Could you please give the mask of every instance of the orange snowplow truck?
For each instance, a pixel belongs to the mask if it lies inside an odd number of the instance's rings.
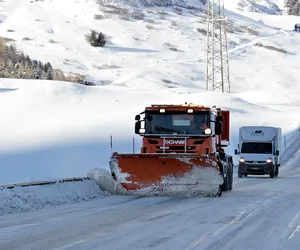
[[[229,133],[230,113],[215,107],[205,107],[201,105],[188,104],[172,105],[153,105],[146,107],[144,111],[135,117],[135,133],[140,135],[142,138],[141,152],[137,154],[133,153],[125,154],[113,153],[110,162],[110,167],[111,173],[116,182],[127,191],[132,192],[144,189],[162,190],[167,189],[173,190],[192,191],[195,193],[217,196],[221,196],[222,191],[232,190],[233,174],[233,169],[232,156],[226,155],[224,148],[229,145]]]

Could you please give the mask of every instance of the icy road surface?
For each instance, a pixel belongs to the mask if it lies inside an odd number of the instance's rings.
[[[71,204],[33,211],[1,216],[0,231],[0,249],[58,249],[70,249],[74,250],[89,249],[179,249],[232,249],[273,249],[300,249],[300,171],[298,163],[300,159],[299,154],[288,167],[282,170],[279,178],[271,179],[267,177],[253,177],[238,179],[232,192],[224,193],[222,198],[195,198],[135,197],[109,196],[78,204]]]

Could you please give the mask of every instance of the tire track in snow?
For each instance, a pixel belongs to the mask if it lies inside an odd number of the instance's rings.
[[[185,198],[156,197],[150,198],[129,196],[117,203],[119,196],[109,196],[91,202],[92,207],[87,203],[77,204],[73,206],[75,211],[66,210],[60,206],[55,208],[36,211],[23,214],[14,215],[8,222],[0,221],[6,226],[0,229],[0,249],[17,249],[20,245],[28,249],[47,249],[49,246],[52,249],[83,249],[80,247],[87,245],[92,247],[94,241],[98,242],[100,238],[109,237],[108,244],[111,244],[111,238],[115,233],[119,233],[121,238],[140,218],[145,218],[145,222],[154,223],[172,214],[165,214],[165,209],[171,208],[185,202]],[[118,246],[126,245],[125,241]],[[55,210],[62,211],[59,213]]]
[[[285,178],[272,181],[258,179],[257,181],[264,184],[257,188],[255,183],[240,193],[238,189],[221,198],[180,198],[158,197],[135,199],[128,197],[110,196],[90,202],[68,206],[63,206],[26,213],[3,217],[1,222],[5,224],[14,222],[14,226],[0,229],[0,249],[18,249],[21,245],[25,249],[70,249],[74,250],[85,249],[99,249],[99,247],[106,249],[154,249],[158,250],[173,249],[201,249],[205,247],[213,249],[229,249],[223,246],[226,242],[232,246],[236,243],[235,236],[243,239],[243,231],[248,226],[263,229],[267,232],[267,226],[271,225],[271,229],[276,228],[277,224],[271,224],[266,212],[270,208],[274,207],[274,212],[269,214],[273,217],[279,212],[290,210],[296,200],[293,192],[300,187],[299,178]],[[286,238],[290,236],[297,226],[296,218],[291,226]],[[256,237],[255,233],[250,230],[249,235],[252,239]],[[289,221],[292,219],[287,216],[281,218]],[[296,205],[292,212],[299,212]],[[117,200],[126,202],[116,205]],[[280,200],[280,196],[286,196],[287,199]],[[251,218],[258,218],[251,224]],[[296,239],[297,231],[295,231],[295,236],[291,240]],[[282,245],[287,243],[283,240]],[[25,228],[21,226],[27,224]]]
[[[250,242],[251,234],[254,239],[260,237],[257,231],[247,231],[248,228],[253,229],[259,229],[262,233],[261,241],[258,241],[260,246],[266,241],[266,232],[272,228],[272,218],[277,219],[288,206],[293,207],[297,201],[289,198],[293,193],[298,192],[300,184],[295,184],[295,185],[280,192],[267,193],[263,196],[267,198],[258,200],[245,207],[239,213],[237,217],[219,229],[218,230],[209,232],[203,236],[198,240],[190,245],[187,250],[197,249],[201,246],[201,250],[213,250],[224,249],[225,246],[229,246],[226,249],[235,249],[238,250],[246,244],[245,240]],[[291,221],[289,227],[294,229],[295,233],[300,230],[300,226],[296,227]],[[237,237],[241,237],[244,239],[236,243],[235,241]],[[285,202],[278,202],[286,196]],[[297,220],[300,219],[300,212],[299,217],[295,216]],[[294,206],[296,210],[298,206]],[[279,240],[275,236],[275,239]]]
[[[289,237],[287,238],[290,239],[294,237],[296,233],[300,231],[300,212],[298,212],[291,221],[288,227],[289,229],[293,229],[293,230]]]

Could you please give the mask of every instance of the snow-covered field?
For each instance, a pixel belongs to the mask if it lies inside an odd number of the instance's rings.
[[[244,125],[265,125],[280,126],[283,131],[286,150],[282,157],[283,163],[279,178],[235,178],[232,192],[225,193],[221,199],[197,198],[170,198],[160,197],[142,198],[111,196],[92,181],[56,184],[47,186],[6,189],[0,189],[0,249],[99,249],[99,244],[108,249],[221,249],[299,249],[299,201],[300,99],[300,79],[299,68],[300,34],[292,31],[299,18],[291,16],[265,15],[274,11],[274,2],[282,9],[283,1],[256,1],[260,13],[247,12],[252,9],[246,5],[241,11],[239,1],[226,0],[227,15],[231,25],[228,34],[231,86],[232,93],[228,94],[205,91],[205,76],[206,38],[202,30],[206,28],[205,15],[197,10],[153,7],[131,9],[134,13],[114,8],[113,13],[93,0],[51,0],[38,1],[22,0],[2,0],[0,6],[0,35],[14,40],[16,47],[36,60],[51,61],[53,66],[67,72],[79,73],[97,81],[100,85],[91,87],[65,82],[7,79],[0,79],[0,185],[72,177],[83,177],[102,169],[108,169],[108,163],[111,152],[109,138],[113,134],[113,151],[132,152],[132,142],[134,137],[136,152],[140,146],[140,138],[134,135],[134,116],[143,110],[144,106],[156,103],[199,103],[210,106],[215,105],[231,110],[231,139],[227,153],[232,154],[237,145],[237,127]],[[94,48],[88,45],[84,36],[91,28],[103,32],[110,38],[105,48]],[[127,3],[141,3],[137,1],[114,1],[110,4],[121,3],[123,10]],[[188,5],[202,7],[197,0],[188,0]]]

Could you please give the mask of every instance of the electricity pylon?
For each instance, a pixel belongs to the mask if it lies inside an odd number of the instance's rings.
[[[207,15],[208,19],[207,40],[207,66],[206,85],[206,89],[214,91],[219,90],[230,93],[230,82],[229,73],[228,54],[227,47],[226,24],[226,19],[224,7],[224,0],[208,0],[208,10]]]

